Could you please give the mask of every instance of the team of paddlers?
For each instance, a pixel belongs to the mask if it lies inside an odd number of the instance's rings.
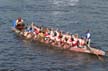
[[[86,37],[81,37],[81,38],[77,35],[79,34],[73,34],[75,35],[68,33],[64,33],[60,31],[52,29],[53,28],[48,28],[40,26],[35,25],[32,21],[32,24],[28,26],[26,26],[25,27],[24,22],[22,18],[18,18],[16,21],[16,26],[14,27],[18,30],[22,32],[19,34],[21,34],[28,39],[30,39],[37,40],[37,39],[42,42],[47,44],[55,46],[59,46],[65,48],[73,47],[78,48],[85,48],[90,46],[90,35],[89,30],[86,34]]]

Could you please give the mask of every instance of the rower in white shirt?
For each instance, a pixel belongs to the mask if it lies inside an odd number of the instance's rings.
[[[86,33],[86,38],[87,44],[90,48],[90,44],[91,38],[90,40],[91,36],[89,29]]]

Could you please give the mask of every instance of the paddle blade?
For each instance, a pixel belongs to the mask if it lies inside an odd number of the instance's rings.
[[[96,55],[98,59],[102,62],[104,62],[105,61],[103,57],[98,55]]]
[[[106,51],[105,54],[105,56],[108,56],[108,51]]]
[[[12,23],[12,25],[15,29],[16,23],[15,19]]]

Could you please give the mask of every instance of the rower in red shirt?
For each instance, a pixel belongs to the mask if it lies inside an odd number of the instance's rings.
[[[17,29],[21,31],[24,29],[24,22],[22,18],[20,16],[16,21],[16,29]]]
[[[73,35],[72,47],[78,47],[79,43],[78,38],[78,34],[74,34],[76,35]]]

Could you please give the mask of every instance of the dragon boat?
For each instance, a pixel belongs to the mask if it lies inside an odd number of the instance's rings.
[[[50,45],[50,46],[62,49],[76,52],[86,53],[93,54],[99,56],[106,56],[107,55],[107,51],[104,51],[100,49],[95,48],[90,46],[90,47],[87,46],[83,48],[77,47],[71,47],[73,46],[69,47],[65,47],[67,46],[63,47],[62,45],[56,45],[44,39],[46,38],[43,37],[39,38],[38,36],[40,35],[33,35],[33,33],[25,31],[25,29],[22,31],[19,30],[14,27],[12,27],[12,31],[14,32],[21,37],[23,37],[25,39],[29,39],[35,42],[35,41],[38,42],[44,43],[46,45]],[[25,36],[24,33],[28,33],[28,36]],[[32,37],[29,37],[29,34],[31,36],[32,34]],[[36,38],[33,38],[34,37]],[[41,39],[41,40],[40,41],[40,39]],[[45,40],[42,40],[43,39]]]

